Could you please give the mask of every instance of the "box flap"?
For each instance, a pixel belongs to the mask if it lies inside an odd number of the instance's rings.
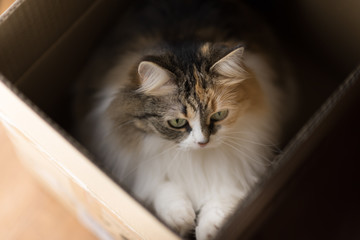
[[[20,0],[15,2],[8,11],[1,15],[0,22],[0,72],[11,81],[15,81],[27,71],[32,65],[64,32],[75,20],[83,12],[96,0],[65,0],[59,1],[37,0]]]
[[[61,6],[57,2],[47,1],[42,5],[42,1],[31,4],[27,3],[36,1],[18,1],[0,20],[0,46],[6,46],[0,49],[0,73],[15,83],[17,88],[49,116],[65,127],[70,120],[70,115],[71,87],[78,73],[92,52],[94,46],[108,28],[109,24],[126,5],[115,0],[87,1],[61,1]],[[26,18],[32,11],[36,14],[34,21]],[[62,13],[64,17],[56,18]]]
[[[45,159],[53,165],[63,174],[69,179],[90,198],[93,199],[100,204],[102,208],[109,212],[119,221],[123,223],[123,227],[133,234],[136,238],[147,239],[178,239],[178,237],[174,234],[133,198],[116,184],[91,162],[63,136],[59,133],[60,129],[53,124],[41,111],[31,104],[31,102],[14,88],[4,77],[0,75],[0,120],[17,138],[25,140],[22,142],[31,144],[36,151],[40,154],[38,160]]]
[[[314,152],[326,135],[330,134],[333,128],[338,122],[346,111],[354,111],[353,107],[358,105],[360,89],[360,65],[339,88],[328,99],[322,106],[299,132],[285,149],[283,153],[279,156],[273,168],[269,170],[268,174],[258,186],[251,193],[238,210],[231,221],[225,227],[217,239],[252,239],[261,225],[284,198],[287,192],[286,189],[287,185],[308,161],[308,157]]]

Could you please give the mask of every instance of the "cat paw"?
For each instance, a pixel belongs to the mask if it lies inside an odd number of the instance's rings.
[[[199,219],[199,223],[197,227],[196,228],[196,239],[199,240],[209,240],[214,239],[216,235],[222,226],[226,215],[221,209],[213,209],[210,211],[206,212],[206,214],[202,214]]]
[[[162,213],[160,214],[165,222],[173,229],[177,232],[182,236],[186,236],[195,226],[195,221],[196,215],[190,202],[186,201],[177,201],[170,203],[166,209],[163,209]]]

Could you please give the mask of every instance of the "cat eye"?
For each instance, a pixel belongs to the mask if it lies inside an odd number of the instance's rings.
[[[210,119],[213,121],[220,121],[224,119],[228,116],[229,111],[227,110],[222,110],[224,111],[220,111],[215,113],[211,115]]]
[[[171,127],[179,129],[180,128],[182,128],[188,123],[186,119],[178,118],[170,120],[169,119],[168,123]]]

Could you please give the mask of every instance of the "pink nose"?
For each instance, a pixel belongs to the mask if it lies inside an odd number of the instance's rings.
[[[207,142],[198,142],[198,145],[201,147],[205,147],[208,143],[210,141],[205,141]]]

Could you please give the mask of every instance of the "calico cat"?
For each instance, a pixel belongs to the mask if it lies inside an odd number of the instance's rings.
[[[274,155],[274,146],[279,143],[284,124],[292,107],[290,78],[286,65],[268,29],[241,3],[229,1],[152,1],[138,4],[123,15],[115,29],[96,53],[83,72],[79,81],[75,105],[78,136],[81,142],[93,152],[101,167],[151,209],[170,227],[183,236],[194,230],[198,240],[213,239],[221,226],[266,170]]]

